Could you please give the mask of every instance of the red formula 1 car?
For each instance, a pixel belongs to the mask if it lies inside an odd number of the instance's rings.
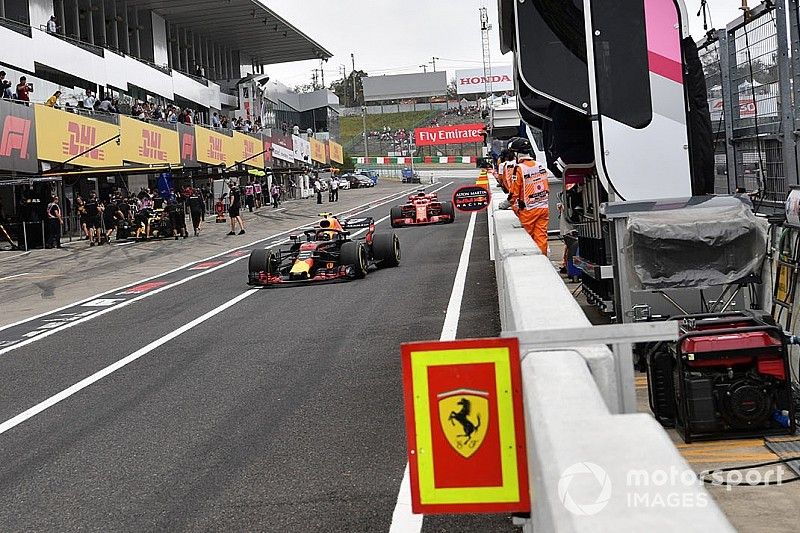
[[[248,285],[267,286],[321,282],[346,281],[365,277],[370,267],[375,266],[379,268],[399,266],[400,257],[400,243],[396,234],[375,234],[375,221],[371,218],[348,219],[341,223],[333,215],[324,214],[317,227],[304,230],[302,236],[290,235],[291,244],[287,247],[253,250],[249,258]],[[359,239],[351,239],[351,231],[357,229],[367,232]]]
[[[414,225],[447,224],[454,222],[455,218],[455,211],[452,201],[440,201],[436,193],[428,193],[421,191],[415,195],[409,196],[408,202],[404,205],[392,207],[390,213],[391,226],[395,228]]]

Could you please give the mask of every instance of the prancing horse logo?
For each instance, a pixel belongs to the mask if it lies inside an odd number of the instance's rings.
[[[455,451],[467,459],[476,452],[483,442],[489,421],[489,392],[467,389],[459,389],[439,394],[438,393],[440,422],[444,435]]]

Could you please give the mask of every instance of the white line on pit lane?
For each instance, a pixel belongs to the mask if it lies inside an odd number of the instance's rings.
[[[13,279],[29,275],[37,274],[33,272],[25,272],[23,273],[15,274],[0,278],[0,281],[4,281]]]
[[[211,260],[264,242],[279,236],[290,233],[308,225],[302,225],[241,246],[236,247],[202,259],[193,261],[161,273],[106,291],[46,312],[23,319],[13,323],[0,326],[0,331],[14,327],[82,304],[100,297],[112,294],[157,278],[165,276],[190,267],[195,264]],[[341,216],[358,210],[362,212],[370,210],[400,198],[420,188],[416,187],[399,193],[394,193],[339,213]],[[26,252],[19,255],[26,255],[31,252]]]
[[[456,336],[460,315],[474,233],[476,218],[476,214],[472,212],[464,241],[442,330],[440,337],[441,341],[455,340]],[[423,515],[413,513],[411,505],[411,492],[408,462],[404,471],[390,527],[390,533],[418,533],[422,530]]]
[[[16,416],[0,424],[0,435],[22,423],[107,376],[149,353],[231,307],[255,293],[255,290],[248,290],[229,301],[204,314],[188,323],[99,371],[91,375],[68,388],[30,408]]]

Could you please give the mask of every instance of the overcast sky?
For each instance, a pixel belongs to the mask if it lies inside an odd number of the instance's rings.
[[[493,29],[491,33],[491,58],[493,63],[511,63],[511,54],[502,57],[499,50],[496,0],[260,0],[332,53],[333,57],[324,65],[326,86],[339,77],[340,65],[345,65],[348,73],[352,67],[350,53],[355,54],[355,67],[372,75],[422,72],[421,64],[430,62],[437,56],[437,70],[447,69],[451,78],[456,69],[482,67],[481,35],[478,9],[487,6]],[[291,87],[311,82],[312,69],[319,68],[318,60],[267,66],[267,74]],[[739,15],[740,0],[708,0],[713,26],[720,28]],[[701,0],[686,0],[692,34],[698,38],[703,35],[702,20],[696,16]],[[758,4],[757,0],[750,0],[751,8]]]

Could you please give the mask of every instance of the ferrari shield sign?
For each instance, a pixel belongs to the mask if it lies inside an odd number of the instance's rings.
[[[477,339],[446,342],[412,343],[402,345],[402,358],[412,509],[415,513],[527,512],[530,507],[528,486],[518,347],[517,339]]]
[[[458,389],[437,395],[442,430],[447,440],[456,452],[466,458],[472,456],[480,447],[485,437],[488,424],[489,411],[488,392],[484,391],[475,391],[468,389]]]

